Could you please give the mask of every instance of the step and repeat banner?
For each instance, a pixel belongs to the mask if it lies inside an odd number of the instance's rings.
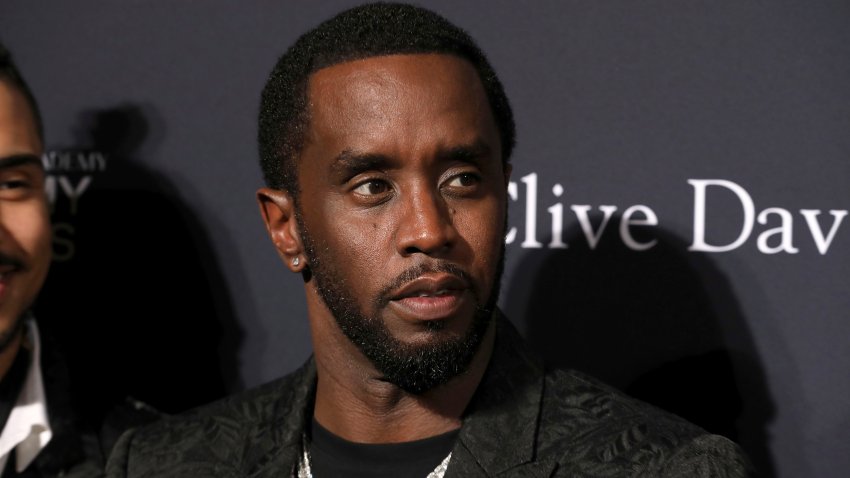
[[[741,443],[765,477],[843,476],[850,467],[850,297],[847,291],[850,254],[850,7],[846,2],[662,1],[592,0],[519,2],[421,2],[468,30],[486,52],[504,84],[516,115],[518,144],[513,157],[506,267],[500,304],[519,329],[552,365],[579,369]],[[173,413],[273,379],[298,367],[311,351],[301,278],[285,270],[264,231],[253,195],[261,182],[255,138],[259,93],[275,60],[301,33],[355,2],[212,1],[164,0],[45,2],[5,0],[0,5],[0,37],[14,54],[41,105],[47,137],[44,159],[54,220],[54,265],[37,307],[38,319],[63,341],[78,387],[89,387],[94,401],[131,394]]]

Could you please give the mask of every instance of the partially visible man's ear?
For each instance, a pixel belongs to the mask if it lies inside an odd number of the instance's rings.
[[[270,237],[281,258],[290,270],[294,272],[301,272],[306,265],[306,260],[303,254],[303,248],[297,222],[295,216],[295,204],[289,193],[271,188],[260,188],[256,194],[260,211]]]

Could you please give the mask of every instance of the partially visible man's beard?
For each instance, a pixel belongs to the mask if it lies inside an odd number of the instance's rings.
[[[9,329],[0,333],[0,353],[2,353],[11,345],[21,332],[25,321],[28,316],[27,311],[17,317]]]
[[[29,317],[30,313],[26,310],[15,318],[10,327],[4,331],[0,331],[0,353],[4,352],[15,340],[22,331],[25,320]],[[24,261],[17,257],[4,253],[0,252],[0,265],[7,266],[13,266],[19,270],[27,271],[27,266]]]
[[[476,306],[473,320],[465,334],[458,337],[430,340],[417,344],[404,343],[393,337],[380,316],[366,316],[359,308],[352,292],[334,264],[325,261],[301,219],[300,214],[295,212],[310,270],[320,296],[333,315],[342,332],[372,363],[387,381],[410,393],[420,394],[445,383],[467,370],[485,335],[490,324],[498,298],[504,261],[504,243],[501,247],[493,284],[485,304],[481,302],[480,296],[471,286],[468,290],[472,293]],[[377,312],[387,304],[389,292],[427,272],[443,272],[461,277],[471,285],[470,277],[459,267],[444,261],[432,261],[407,269],[388,285],[371,302]],[[426,323],[429,328],[436,333],[446,326],[441,320]]]

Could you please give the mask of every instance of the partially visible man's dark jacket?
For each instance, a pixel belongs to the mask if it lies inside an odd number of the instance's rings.
[[[85,397],[74,397],[66,364],[55,343],[48,337],[42,337],[41,369],[48,409],[48,417],[52,432],[52,438],[23,472],[17,473],[7,467],[1,478],[45,478],[52,477],[75,478],[90,478],[103,476],[106,459],[118,437],[129,428],[159,419],[159,413],[144,405],[130,400],[114,407],[102,417],[95,421],[85,416],[76,400]],[[86,391],[95,395],[96,390]]]
[[[547,373],[506,319],[500,317],[493,356],[483,379],[469,407],[445,478],[501,476],[508,477],[619,477],[623,476],[706,477],[749,477],[749,463],[734,443],[720,436],[712,435],[685,421],[574,372],[554,371]],[[312,414],[316,380],[315,364],[310,359],[301,369],[283,378],[238,396],[228,398],[185,415],[126,433],[115,447],[106,469],[108,477],[290,477],[301,447],[302,434]]]

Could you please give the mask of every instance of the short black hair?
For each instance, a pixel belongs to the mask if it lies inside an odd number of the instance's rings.
[[[33,116],[37,133],[41,143],[44,144],[44,136],[42,119],[40,113],[36,100],[31,91],[14,62],[11,54],[7,48],[0,41],[0,81],[4,81],[22,94],[29,106]]]
[[[515,143],[515,127],[512,112],[502,84],[483,53],[467,33],[436,13],[413,5],[390,3],[373,3],[346,10],[301,36],[278,61],[269,77],[261,96],[258,139],[261,165],[266,183],[269,187],[287,191],[297,198],[298,188],[295,159],[303,145],[304,136],[309,126],[307,88],[310,75],[323,68],[358,59],[397,54],[420,54],[433,53],[454,55],[468,61],[475,69],[482,83],[500,135],[503,163],[507,164]]]

